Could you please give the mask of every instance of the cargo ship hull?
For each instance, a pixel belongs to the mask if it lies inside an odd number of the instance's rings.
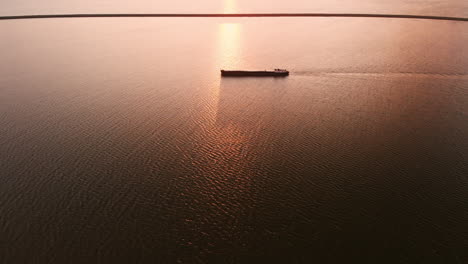
[[[284,77],[289,75],[289,72],[284,70],[278,71],[279,70],[271,71],[235,71],[221,70],[221,76],[244,77],[254,76],[259,77]]]

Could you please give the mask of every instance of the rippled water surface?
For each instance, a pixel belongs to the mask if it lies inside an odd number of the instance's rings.
[[[0,258],[3,263],[185,263],[292,262],[429,263],[463,263],[468,261],[468,29],[464,22],[356,18],[204,19],[126,18],[5,21],[0,23]],[[290,69],[291,75],[286,78],[220,78],[219,69],[270,69],[279,67]]]

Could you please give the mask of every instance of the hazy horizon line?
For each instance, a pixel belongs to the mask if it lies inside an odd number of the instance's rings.
[[[349,13],[180,13],[176,14],[172,13],[163,14],[147,13],[114,13],[94,14],[56,14],[34,15],[22,15],[0,16],[0,20],[31,19],[62,18],[83,18],[90,17],[88,18],[99,17],[348,17],[357,18],[361,17],[366,18],[388,18],[411,19],[439,20],[458,21],[467,22],[468,18],[462,17],[441,16],[423,15],[388,14]]]

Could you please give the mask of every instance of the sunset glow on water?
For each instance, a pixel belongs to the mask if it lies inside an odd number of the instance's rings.
[[[0,239],[0,263],[457,263],[467,263],[468,183],[468,22],[407,19],[310,17],[254,18],[226,17],[210,18],[111,18],[0,20]],[[467,16],[466,3],[457,1],[400,1],[384,3],[380,1],[280,1],[206,0],[194,3],[147,1],[108,1],[71,3],[62,1],[0,3],[0,15],[99,12],[223,13],[260,12],[347,12]],[[270,70],[278,68],[290,70],[289,77],[221,77],[220,70]]]

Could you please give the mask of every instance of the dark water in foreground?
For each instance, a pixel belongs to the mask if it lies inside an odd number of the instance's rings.
[[[0,190],[0,263],[185,263],[288,262],[433,263],[463,263],[468,261],[468,30],[466,23],[437,21],[315,18],[253,19],[90,19],[7,21],[0,23]],[[289,78],[219,78],[219,68],[267,69],[283,67],[292,71]]]

